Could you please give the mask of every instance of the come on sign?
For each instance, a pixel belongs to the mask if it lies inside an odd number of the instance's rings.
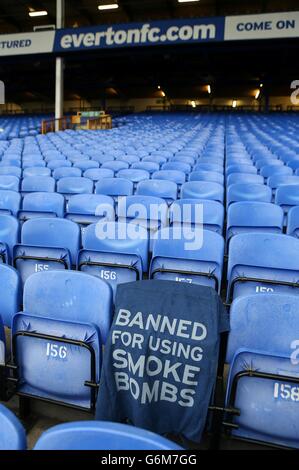
[[[294,20],[277,20],[279,21],[273,23],[273,21],[258,21],[241,22],[237,24],[237,30],[241,32],[244,31],[271,31],[274,29],[282,30],[285,29],[295,29],[296,27],[296,21]]]

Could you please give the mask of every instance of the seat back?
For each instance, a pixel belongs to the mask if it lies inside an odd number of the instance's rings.
[[[227,178],[226,182],[227,186],[228,187],[232,185],[233,184],[247,183],[252,184],[264,184],[264,179],[261,175],[246,173],[231,173]]]
[[[13,247],[18,243],[19,231],[19,225],[18,221],[15,217],[8,215],[0,214],[0,243],[6,245],[2,248],[7,248],[8,252],[8,260],[6,255],[4,255],[4,259],[1,261],[7,263],[10,259],[12,255],[13,251]]]
[[[66,217],[71,220],[81,225],[83,231],[85,226],[98,221],[103,220],[108,220],[115,221],[114,203],[114,199],[109,196],[94,194],[81,194],[77,195],[71,196],[69,201],[68,206]]]
[[[231,432],[235,437],[273,445],[299,449],[298,435],[299,431],[299,416],[297,403],[298,399],[298,377],[299,371],[298,362],[291,362],[289,355],[285,356],[265,351],[240,349],[235,355],[229,372],[226,403],[228,407],[233,407],[239,410],[240,415],[234,418],[233,422],[237,427]]]
[[[88,226],[84,233],[82,242],[83,246],[83,250],[80,254],[78,260],[78,268],[82,271],[95,275],[109,282],[115,293],[118,284],[141,279],[143,271],[147,271],[148,265],[148,234],[146,229],[141,226],[129,225],[124,223],[104,222]]]
[[[215,232],[196,228],[173,227],[161,229],[157,232],[153,247],[153,255],[150,270],[150,277],[153,279],[169,280],[181,282],[193,283],[212,287],[220,291],[221,284],[224,250],[224,241],[222,237]]]
[[[112,297],[110,288],[106,283],[95,277],[83,273],[72,271],[48,271],[34,274],[25,282],[23,298],[24,311],[36,316],[56,320],[62,320],[67,322],[76,323],[95,324],[101,332],[102,341],[105,342],[107,338],[111,324],[112,314],[111,307]]]
[[[292,237],[286,235],[269,233],[245,233],[236,235],[231,239],[229,252],[227,277],[228,281],[227,300],[241,296],[253,294],[278,292],[282,292],[298,294],[297,289],[299,274],[299,241]]]
[[[181,197],[185,199],[189,199],[193,198],[198,199],[204,199],[218,201],[219,203],[223,203],[224,197],[224,190],[223,186],[217,183],[204,181],[190,181],[182,185],[181,192]]]
[[[50,168],[44,167],[27,167],[23,172],[23,177],[38,176],[51,176],[51,172]]]
[[[121,222],[128,222],[133,220],[149,229],[153,229],[154,232],[158,228],[166,226],[168,221],[168,207],[164,199],[153,196],[135,196],[126,197],[120,200],[118,207],[118,220]]]
[[[191,174],[190,172],[189,181],[203,181],[214,182],[219,184],[223,184],[224,182],[224,177],[221,173],[217,172],[201,170],[197,170],[199,171],[193,171]]]
[[[177,170],[161,170],[153,173],[152,178],[153,179],[171,181],[179,185],[183,184],[186,180],[186,176],[184,172]]]
[[[96,182],[104,178],[108,177],[113,178],[114,174],[114,171],[110,169],[104,168],[102,167],[101,169],[97,168],[94,169],[94,168],[86,170],[83,175],[84,177]]]
[[[21,300],[21,284],[19,275],[17,271],[13,268],[4,264],[0,264],[0,280],[1,278],[0,287],[0,315],[4,324],[5,325],[10,328],[13,316],[16,313],[20,310]]]
[[[237,173],[242,173],[257,174],[257,168],[252,164],[231,164],[233,165],[228,165],[226,168],[226,174],[227,178],[230,174]]]
[[[95,193],[110,196],[112,197],[129,196],[133,194],[133,186],[134,188],[133,182],[127,179],[121,178],[112,178],[106,177],[108,178],[103,178],[96,183],[95,188]]]
[[[223,205],[216,201],[211,200],[191,199],[181,199],[174,202],[169,209],[169,215],[170,225],[174,226],[180,226],[183,224],[190,224],[191,226],[195,226],[203,224],[204,229],[215,231],[222,235],[224,220],[224,209]],[[201,209],[202,211],[202,220],[201,221]]]
[[[287,216],[288,213],[291,207],[295,206],[299,206],[299,184],[297,185],[283,185],[277,188],[275,198],[275,204],[281,206],[286,216]]]
[[[21,190],[23,191],[21,192],[55,192],[56,183],[54,178],[45,176],[29,176],[24,178],[23,178]]]
[[[21,196],[18,192],[7,190],[0,190],[0,212],[16,215],[20,207],[21,200]]]
[[[0,175],[6,175],[15,176],[19,178],[21,178],[22,173],[22,169],[15,166],[14,166],[6,165],[8,166],[4,166],[0,167]]]
[[[81,422],[67,423],[56,426],[43,433],[36,444],[34,450],[136,450],[183,450],[173,442],[146,430],[123,424],[117,423],[94,421],[90,422]]]
[[[275,294],[270,295],[261,293],[260,295],[252,295],[236,298],[231,305],[230,314],[230,331],[228,342],[226,357],[226,362],[231,363],[235,354],[238,350],[243,348],[249,351],[258,350],[283,356],[295,356],[295,348],[293,347],[298,339],[297,333],[299,324],[299,295]]]
[[[22,227],[21,236],[21,241],[22,245],[36,246],[48,248],[52,247],[55,248],[67,248],[71,254],[72,264],[76,264],[76,260],[80,244],[80,230],[77,224],[61,218],[40,218],[36,219],[32,219],[25,222]]]
[[[271,202],[272,198],[272,193],[269,187],[262,184],[256,184],[252,183],[248,184],[244,183],[236,183],[228,187],[227,192],[227,206],[235,202],[245,201],[266,202]]]
[[[26,442],[26,435],[25,430],[20,422],[14,414],[7,408],[4,405],[0,404],[0,430],[1,428],[0,437],[0,450],[5,451],[26,450],[27,445]]]
[[[171,202],[177,198],[177,193],[178,189],[177,184],[172,181],[160,180],[145,180],[147,181],[142,181],[137,185],[136,194],[142,196],[152,196],[164,199],[168,202]]]
[[[60,179],[57,183],[57,192],[67,195],[74,194],[91,194],[93,191],[93,182],[87,178],[81,177],[65,177]]]
[[[60,180],[61,178],[68,177],[81,177],[82,173],[81,169],[73,167],[60,167],[53,170],[53,176],[55,179],[56,180]]]
[[[19,190],[20,181],[18,177],[9,175],[0,175],[0,190],[7,190],[14,191],[18,192]]]
[[[270,203],[244,201],[231,204],[228,209],[227,220],[227,228],[226,237],[227,241],[233,236],[239,233],[254,231],[255,232],[263,232],[282,233],[283,229],[283,223],[284,215],[282,210],[280,207]]]
[[[22,207],[22,211],[21,211],[25,218],[30,218],[30,212],[43,215],[46,217],[48,212],[54,214],[58,217],[64,218],[65,208],[65,201],[63,195],[56,193],[36,192],[34,193],[26,194],[23,199]],[[27,216],[25,216],[24,212],[27,212]]]
[[[295,206],[290,209],[288,213],[287,224],[287,234],[297,238],[299,238],[299,207]]]
[[[151,174],[159,170],[160,166],[158,163],[150,161],[137,161],[139,162],[134,162],[131,166],[132,169],[137,169],[144,170],[150,173]]]

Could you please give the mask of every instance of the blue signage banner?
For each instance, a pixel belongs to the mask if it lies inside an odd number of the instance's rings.
[[[0,57],[5,56],[29,54],[52,53],[60,54],[66,52],[102,49],[127,48],[147,46],[193,44],[212,42],[268,39],[283,38],[299,38],[299,11],[287,12],[251,15],[222,17],[198,18],[177,20],[155,21],[144,23],[133,23],[105,25],[100,25],[93,27],[82,28],[62,29],[54,31],[0,35]]]
[[[167,21],[116,25],[101,25],[96,27],[80,29],[58,30],[55,37],[54,52],[64,52],[80,50],[97,49],[159,45],[164,45],[188,43],[197,43],[213,41],[224,41],[224,25],[225,21],[224,17],[215,17],[213,18],[205,18],[182,20],[171,20]]]

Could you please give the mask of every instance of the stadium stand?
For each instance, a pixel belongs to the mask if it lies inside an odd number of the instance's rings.
[[[117,286],[129,282],[145,280],[165,281],[169,280],[211,288],[221,297],[230,313],[230,329],[226,351],[227,376],[220,357],[219,376],[226,395],[226,409],[221,416],[221,432],[231,438],[286,448],[299,448],[298,389],[298,344],[299,214],[298,142],[292,136],[298,135],[299,125],[297,115],[194,113],[137,113],[115,119],[115,127],[108,132],[69,129],[43,135],[29,131],[32,118],[9,118],[10,126],[0,138],[0,398],[10,404],[11,392],[25,402],[28,398],[94,414],[101,372],[103,351],[108,340]],[[175,443],[122,424],[83,421],[79,423],[62,424],[45,432],[36,443],[35,449],[144,449],[179,450]],[[0,404],[0,429],[5,428],[5,440],[0,432],[0,449],[24,449],[26,445],[23,429],[10,413]],[[11,337],[11,349],[5,336]]]

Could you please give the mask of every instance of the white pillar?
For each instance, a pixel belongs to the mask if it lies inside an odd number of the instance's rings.
[[[55,118],[58,119],[63,118],[64,91],[64,59],[61,57],[56,57],[56,69],[55,92]],[[64,0],[56,0],[56,28],[60,29],[64,27],[65,11],[65,5]],[[60,122],[56,121],[55,126],[55,130],[58,131],[59,129],[59,123]]]

